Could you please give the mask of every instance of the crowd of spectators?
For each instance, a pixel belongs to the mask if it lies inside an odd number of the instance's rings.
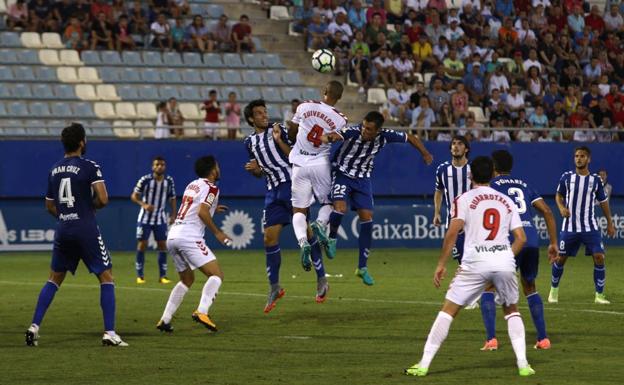
[[[133,50],[138,47],[153,48],[165,51],[169,50],[207,52],[254,52],[255,48],[248,16],[242,14],[237,22],[232,24],[224,13],[213,26],[206,22],[203,15],[190,15],[190,8],[188,0],[154,0],[127,2],[120,0],[107,1],[103,0],[18,0],[7,9],[7,29],[35,32],[56,32],[60,34],[67,47],[78,50],[88,49]]]
[[[408,125],[429,139],[448,140],[452,128],[481,141],[603,141],[624,140],[624,97],[622,90],[624,79],[624,2],[607,0],[604,11],[581,0],[387,0],[294,0],[292,30],[304,34],[305,50],[332,49],[337,59],[336,75],[346,75],[364,94],[369,87],[384,87],[387,91],[388,105],[383,111],[402,125]],[[469,109],[475,105],[485,111],[486,122]],[[561,131],[560,128],[575,128],[577,131]]]

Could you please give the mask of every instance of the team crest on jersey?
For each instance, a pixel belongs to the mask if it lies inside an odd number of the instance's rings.
[[[101,170],[98,169],[96,172],[96,176],[101,178],[102,177],[102,173]]]
[[[216,197],[216,195],[214,193],[210,192],[207,196],[205,201],[210,204],[212,205]]]

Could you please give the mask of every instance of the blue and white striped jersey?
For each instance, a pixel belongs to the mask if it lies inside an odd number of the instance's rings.
[[[167,219],[165,209],[169,200],[176,197],[174,181],[172,177],[167,175],[161,181],[157,181],[152,174],[148,174],[141,177],[134,188],[134,192],[140,194],[143,202],[154,206],[154,212],[148,212],[141,208],[138,217],[138,223],[153,225],[167,224]]]
[[[599,230],[594,214],[594,201],[603,202],[607,200],[601,178],[596,174],[589,174],[585,176],[580,175],[573,171],[568,171],[562,175],[557,189],[557,193],[563,196],[566,206],[570,212],[570,218],[563,218],[562,231],[573,232],[587,232]]]
[[[352,178],[369,178],[373,169],[374,158],[387,143],[405,143],[407,140],[407,135],[403,132],[399,132],[388,129],[382,129],[380,133],[371,141],[364,141],[362,138],[362,124],[354,126],[346,127],[336,132],[344,138],[344,141],[336,151],[332,162],[337,169],[344,174]]]
[[[446,161],[439,165],[436,171],[436,178],[435,189],[443,192],[447,211],[446,226],[448,227],[450,223],[450,213],[451,203],[460,195],[472,189],[470,175],[470,166],[468,162],[462,167],[454,167],[450,161]]]
[[[269,123],[268,129],[260,133],[254,132],[245,139],[244,143],[249,154],[250,160],[256,160],[264,173],[267,189],[271,190],[276,187],[281,183],[290,182],[291,178],[291,166],[289,162],[288,157],[279,147],[275,142],[272,133],[273,123]],[[288,133],[286,128],[280,124],[282,140],[290,146],[292,143],[288,138]]]

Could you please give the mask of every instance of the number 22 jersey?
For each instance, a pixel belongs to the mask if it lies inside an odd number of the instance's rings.
[[[191,182],[185,189],[181,205],[178,211],[178,214],[174,223],[171,227],[168,234],[168,239],[184,239],[199,240],[204,238],[205,229],[205,225],[199,216],[200,205],[205,204],[209,206],[211,216],[213,216],[218,205],[219,195],[219,190],[217,186],[211,182],[203,178],[199,178]]]

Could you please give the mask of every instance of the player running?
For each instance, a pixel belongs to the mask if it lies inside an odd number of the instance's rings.
[[[615,229],[612,219],[608,200],[605,194],[602,179],[596,174],[591,174],[588,167],[591,160],[591,152],[589,148],[582,146],[576,148],[574,153],[575,171],[567,171],[561,176],[556,195],[556,202],[563,220],[560,236],[559,256],[552,266],[551,287],[548,299],[549,303],[557,303],[560,279],[567,259],[576,255],[581,244],[585,245],[585,255],[593,255],[594,265],[595,303],[600,304],[611,304],[604,295],[605,277],[605,253],[601,233],[594,215],[594,201],[597,200],[607,220],[607,234],[610,238],[615,236]]]
[[[348,200],[352,209],[357,211],[360,223],[359,238],[359,256],[356,274],[367,285],[374,285],[374,280],[368,271],[367,261],[371,251],[373,219],[373,198],[371,176],[375,157],[387,143],[409,143],[419,151],[427,165],[431,164],[433,158],[424,146],[417,136],[382,128],[384,121],[383,115],[373,110],[367,114],[361,124],[354,126],[346,127],[339,131],[323,135],[321,140],[325,143],[344,141],[336,151],[332,162],[334,167],[331,194],[331,198],[333,202],[333,210],[330,215],[329,224],[328,256],[333,258],[336,252],[337,234],[339,226],[346,211]]]
[[[293,228],[301,250],[302,267],[306,270],[311,269],[311,246],[308,240],[307,233],[308,224],[306,218],[309,208],[316,199],[321,205],[317,219],[311,226],[315,234],[326,250],[328,241],[326,233],[326,228],[332,208],[329,197],[331,189],[330,152],[330,144],[322,142],[321,137],[325,134],[339,130],[347,125],[347,118],[334,107],[343,95],[343,85],[337,81],[329,81],[324,88],[322,101],[305,101],[298,106],[295,114],[289,124],[290,128],[289,133],[292,139],[296,135],[296,142],[289,156],[289,160],[292,165],[292,184]]]
[[[538,349],[550,349],[551,344],[546,332],[542,299],[536,289],[535,280],[537,276],[539,264],[539,243],[537,231],[533,223],[533,207],[542,214],[545,220],[549,238],[548,254],[551,261],[557,257],[557,236],[556,223],[550,207],[545,203],[544,199],[523,180],[510,175],[513,165],[513,157],[507,150],[499,150],[492,153],[492,157],[494,164],[495,176],[490,183],[491,187],[513,199],[517,207],[527,239],[527,243],[516,257],[516,267],[520,270],[521,283],[537,333],[537,341],[533,348]],[[485,344],[481,350],[497,350],[498,346],[495,330],[496,313],[495,296],[493,290],[484,292],[481,298],[481,311],[486,328],[487,338]]]
[[[115,288],[112,273],[112,261],[99,230],[95,216],[95,211],[106,206],[108,202],[108,195],[100,167],[94,162],[82,157],[86,151],[86,137],[84,127],[76,122],[62,130],[61,139],[65,152],[65,157],[53,166],[48,177],[48,187],[46,197],[46,208],[57,220],[49,279],[41,290],[31,324],[25,334],[25,341],[27,346],[38,346],[39,328],[46,312],[65,278],[67,270],[74,274],[81,259],[89,271],[97,276],[100,283],[100,303],[103,315],[105,331],[101,343],[106,346],[128,346],[115,331]]]
[[[283,227],[290,224],[293,210],[291,200],[291,167],[287,157],[291,151],[291,143],[286,129],[278,124],[270,125],[264,100],[254,100],[245,107],[244,114],[246,121],[253,127],[255,132],[248,136],[244,143],[249,155],[249,162],[245,165],[245,169],[256,177],[265,177],[267,190],[263,213],[264,241],[266,260],[266,269],[270,286],[268,297],[264,312],[268,313],[276,306],[276,302],[286,294],[279,282],[279,274],[281,263],[281,252],[279,240]],[[322,261],[322,252],[318,241],[308,229],[308,242],[311,246],[311,257],[317,276],[317,288],[316,299],[318,303],[325,301],[328,289],[328,285]]]
[[[219,165],[213,156],[205,156],[196,160],[194,167],[196,173],[199,178],[191,182],[185,189],[182,202],[175,221],[169,232],[167,239],[167,248],[173,259],[180,280],[172,290],[161,318],[156,327],[160,330],[166,332],[173,332],[171,322],[172,318],[195,279],[194,270],[198,269],[208,278],[203,287],[200,301],[198,307],[192,314],[192,319],[213,331],[217,331],[216,325],[211,319],[208,314],[209,309],[215,299],[223,279],[223,275],[215,256],[204,242],[205,227],[211,231],[220,243],[227,246],[231,246],[231,239],[215,225],[212,219],[215,213],[220,213],[226,211],[227,207],[219,204],[219,189],[216,184],[220,177]]]
[[[166,168],[165,158],[158,156],[152,160],[152,173],[143,176],[138,180],[130,199],[141,207],[138,215],[136,236],[137,240],[136,267],[136,284],[145,284],[144,271],[145,253],[149,237],[152,231],[157,244],[158,251],[159,281],[163,285],[171,282],[167,277],[167,225],[174,223],[176,210],[176,197],[174,181],[172,177],[165,174]],[[171,206],[171,211],[167,220],[166,206],[168,202]]]
[[[450,225],[446,234],[433,279],[435,287],[439,287],[446,274],[446,265],[459,233],[462,229],[466,232],[464,254],[461,264],[449,286],[444,303],[429,333],[420,362],[405,370],[405,375],[426,376],[433,358],[446,338],[452,322],[462,308],[479,298],[486,286],[492,284],[496,289],[501,301],[520,376],[528,376],[536,374],[526,360],[525,329],[517,305],[519,295],[516,277],[514,256],[520,252],[526,241],[526,237],[516,206],[510,198],[488,186],[493,174],[493,161],[486,157],[476,157],[471,164],[473,189],[463,194],[453,201],[452,205]],[[509,232],[513,233],[514,241],[510,246]]]

